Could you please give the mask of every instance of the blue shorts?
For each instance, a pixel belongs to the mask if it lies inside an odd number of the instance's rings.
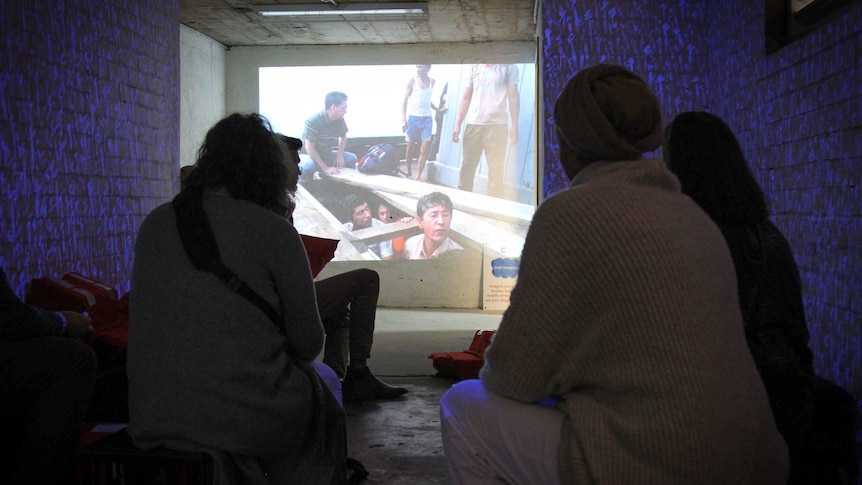
[[[422,117],[410,115],[407,120],[406,137],[406,141],[411,142],[430,141],[432,130],[432,116]]]

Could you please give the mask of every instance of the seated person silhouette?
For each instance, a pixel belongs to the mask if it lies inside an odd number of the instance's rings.
[[[87,410],[96,376],[96,358],[91,348],[77,339],[93,333],[91,317],[75,312],[51,312],[27,305],[18,298],[8,283],[5,271],[0,266],[0,407],[3,411],[3,424],[0,439],[0,482],[20,485],[37,484],[41,485],[58,483],[71,477],[73,457],[80,438],[82,421]]]

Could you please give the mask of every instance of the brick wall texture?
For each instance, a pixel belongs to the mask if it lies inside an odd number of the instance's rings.
[[[175,0],[86,0],[67,2],[56,0],[0,1],[0,35],[4,48],[0,50],[0,230],[0,263],[5,269],[16,292],[23,297],[24,285],[31,278],[77,271],[126,291],[132,263],[135,233],[144,216],[158,204],[167,200],[177,189],[179,138],[179,3]]]

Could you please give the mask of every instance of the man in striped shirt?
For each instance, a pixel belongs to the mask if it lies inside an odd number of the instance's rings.
[[[301,175],[300,181],[307,181],[312,179],[315,172],[320,171],[326,174],[337,174],[341,168],[355,168],[358,157],[353,153],[345,151],[347,143],[347,127],[344,117],[347,112],[347,96],[344,92],[335,91],[327,93],[325,100],[325,106],[323,110],[313,115],[306,120],[303,134],[303,144],[310,159],[306,158],[300,163]]]

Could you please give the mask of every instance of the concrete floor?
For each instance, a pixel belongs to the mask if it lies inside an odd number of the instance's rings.
[[[366,402],[346,405],[348,441],[348,454],[362,463],[371,474],[363,483],[397,485],[451,484],[442,449],[439,418],[439,398],[455,381],[437,377],[428,354],[439,351],[460,351],[468,347],[476,330],[497,328],[501,316],[499,312],[484,312],[479,310],[413,309],[394,309],[382,308],[378,310],[375,333],[375,341],[369,365],[377,376],[388,383],[405,387],[409,392],[399,400]]]

